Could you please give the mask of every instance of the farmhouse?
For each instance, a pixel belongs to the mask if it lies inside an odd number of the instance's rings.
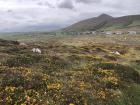
[[[112,35],[114,33],[111,31],[109,31],[104,33],[107,35]]]
[[[91,31],[91,34],[96,34],[96,31]]]
[[[122,35],[124,33],[120,31],[118,31],[114,33],[117,35]]]
[[[93,33],[91,31],[86,31],[82,33],[88,35],[91,34]]]
[[[132,35],[136,35],[138,33],[135,31],[128,31],[128,34]]]

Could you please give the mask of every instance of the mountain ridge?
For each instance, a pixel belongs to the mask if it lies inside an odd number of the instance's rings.
[[[63,29],[65,31],[89,31],[93,30],[91,31],[100,30],[115,30],[129,28],[135,27],[139,27],[140,25],[140,15],[131,15],[119,17],[113,17],[109,15],[105,14],[101,14],[100,16],[91,18],[84,20],[81,21],[71,25],[72,26],[69,26]]]

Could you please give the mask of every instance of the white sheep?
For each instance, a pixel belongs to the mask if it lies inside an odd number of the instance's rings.
[[[42,53],[40,49],[39,50],[37,47],[36,52],[41,54]]]
[[[117,51],[114,53],[117,55],[122,55]]]
[[[27,46],[25,43],[21,43],[18,45],[23,46]]]
[[[110,53],[113,53],[111,54],[121,55],[118,51],[114,51]]]
[[[40,49],[38,48],[34,48],[33,47],[32,52],[41,54],[42,53]]]

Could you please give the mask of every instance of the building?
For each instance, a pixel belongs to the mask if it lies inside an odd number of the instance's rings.
[[[114,33],[117,35],[122,35],[124,33],[120,31],[118,31]]]
[[[128,31],[128,34],[132,35],[136,35],[138,33],[135,31]]]
[[[110,31],[109,31],[104,33],[107,35],[112,35],[114,33]]]
[[[96,34],[96,31],[91,31],[92,34]]]
[[[92,32],[90,31],[86,31],[82,33],[86,35],[92,34]]]

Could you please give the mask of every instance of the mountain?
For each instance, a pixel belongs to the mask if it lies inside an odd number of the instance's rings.
[[[140,28],[140,15],[129,15],[131,16],[126,16],[115,18],[112,20],[108,21],[108,23],[103,27],[102,28],[106,30],[113,30],[118,29],[123,30],[127,29],[128,30],[134,29],[135,30],[139,30]]]
[[[134,29],[139,29],[140,25],[140,15],[134,15],[119,17],[116,18],[108,15],[107,14],[103,14],[97,17],[92,18],[85,20],[81,21],[70,26],[64,29],[64,31],[83,31],[98,30],[116,30],[129,29],[136,28]]]
[[[68,31],[82,31],[91,30],[95,30],[105,25],[108,21],[113,19],[114,18],[110,16],[105,14],[103,14],[98,17],[91,18],[86,20],[81,21],[68,27],[65,29],[63,30]]]
[[[9,32],[9,33],[12,32],[46,32],[47,30],[47,32],[56,30],[60,29],[66,25],[60,24],[37,24],[35,25],[29,25],[16,27],[12,27],[8,29],[6,29],[0,30],[0,32],[6,33]]]

